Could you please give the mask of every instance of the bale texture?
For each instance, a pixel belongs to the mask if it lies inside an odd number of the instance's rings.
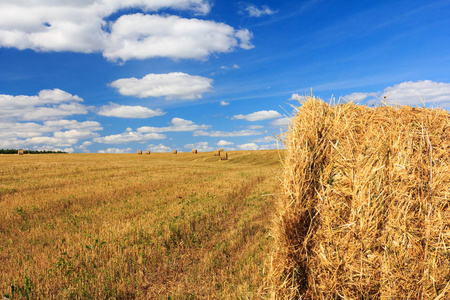
[[[215,150],[213,153],[214,156],[220,156],[221,151],[219,150]]]
[[[151,152],[148,150],[146,151],[146,155],[150,155]]]
[[[192,152],[192,153],[197,154],[197,149],[193,149]]]
[[[177,150],[173,150],[172,152],[173,154],[177,154]]]
[[[307,97],[290,126],[284,142],[287,152],[285,161],[281,195],[278,199],[276,216],[273,230],[274,244],[269,280],[273,298],[284,299],[450,299],[450,158],[450,124],[448,112],[440,109],[383,106],[371,108],[350,103],[331,106],[318,99]]]
[[[140,149],[138,152],[138,155],[142,155],[142,151]]]
[[[228,153],[226,152],[220,152],[220,160],[228,160]]]

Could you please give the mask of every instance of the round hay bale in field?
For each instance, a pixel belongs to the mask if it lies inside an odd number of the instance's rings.
[[[220,148],[219,151],[222,151],[220,152],[224,151],[223,148]]]
[[[216,156],[220,156],[220,150],[214,150],[213,155]]]
[[[197,149],[193,149],[192,152],[192,153],[197,154]]]
[[[173,150],[172,152],[173,154],[177,154],[177,150]]]
[[[297,110],[284,140],[286,155],[280,195],[277,199],[276,217],[272,231],[274,243],[268,282],[276,299],[450,299],[450,157],[445,146],[450,142],[450,117],[447,111],[440,109],[383,106],[372,108],[351,103],[330,105],[318,99],[308,97]]]
[[[220,152],[220,160],[228,160],[228,153],[226,152]]]
[[[142,155],[142,151],[140,149],[138,152],[138,155]]]
[[[150,151],[148,149],[146,152],[146,155],[150,155]]]
[[[24,155],[24,151],[25,150],[22,149],[18,150],[18,155]]]

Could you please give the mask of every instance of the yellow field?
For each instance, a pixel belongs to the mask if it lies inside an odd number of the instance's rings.
[[[94,299],[117,298],[124,299],[141,298],[184,299],[227,298],[263,298],[266,294],[262,287],[266,275],[265,262],[268,258],[272,241],[269,234],[274,198],[279,182],[277,177],[281,172],[279,151],[237,151],[230,153],[228,161],[221,161],[211,153],[193,153],[139,155],[135,154],[92,154],[0,155],[0,297],[39,299],[62,299],[73,298]]]

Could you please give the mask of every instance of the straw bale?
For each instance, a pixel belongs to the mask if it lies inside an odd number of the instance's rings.
[[[384,106],[372,108],[351,103],[334,105],[329,105],[318,99],[307,97],[290,126],[284,142],[288,154],[285,160],[281,194],[277,201],[277,208],[273,231],[274,243],[270,274],[268,278],[273,298],[308,299],[450,299],[450,161],[449,157],[450,129],[449,112],[439,109]]]
[[[224,151],[223,148],[220,148],[219,151],[222,151],[220,152]]]
[[[197,149],[193,149],[192,152],[192,153],[197,154]]]
[[[146,155],[150,155],[151,152],[148,150],[146,151]]]
[[[142,155],[142,151],[140,149],[138,152],[138,155]]]
[[[228,153],[226,152],[220,152],[220,160],[228,160]]]
[[[18,150],[18,155],[24,155],[24,151],[25,150],[22,149]]]
[[[177,150],[173,150],[172,152],[173,154],[177,154]]]
[[[214,150],[213,155],[216,156],[220,156],[221,151],[219,150]]]

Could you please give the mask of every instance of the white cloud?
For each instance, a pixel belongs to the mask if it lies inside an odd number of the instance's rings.
[[[127,131],[123,133],[115,135],[111,135],[103,137],[98,137],[93,139],[94,142],[106,144],[117,144],[135,142],[146,142],[144,141],[155,139],[155,140],[162,139],[166,139],[166,135],[157,133],[151,133],[143,134],[139,132]]]
[[[110,102],[110,104],[101,107],[98,113],[100,115],[113,117],[128,118],[149,118],[157,116],[161,116],[165,114],[161,109],[152,110],[146,107],[138,106],[130,106],[120,105]]]
[[[93,121],[79,122],[75,120],[53,120],[51,121],[46,121],[41,124],[29,122],[24,123],[20,122],[6,122],[0,123],[0,148],[11,148],[35,146],[40,147],[51,146],[66,147],[70,147],[78,143],[80,140],[98,137],[99,134],[95,132],[103,129],[98,122]]]
[[[167,127],[154,127],[144,126],[137,129],[137,131],[141,133],[156,132],[160,133],[163,132],[184,132],[188,131],[207,130],[212,126],[210,125],[198,125],[193,122],[194,121],[187,120],[180,118],[173,118],[171,121],[172,125]]]
[[[186,149],[196,149],[200,152],[206,152],[213,151],[214,149],[214,147],[209,146],[208,142],[199,142],[197,143],[187,144],[183,147]]]
[[[166,146],[162,144],[156,145],[150,144],[147,146],[147,150],[148,149],[152,152],[158,153],[163,152],[172,152],[172,150],[171,148]]]
[[[234,143],[232,142],[227,141],[223,140],[221,140],[216,144],[219,146],[223,146],[234,145]]]
[[[221,131],[208,131],[210,132],[198,130],[200,131],[196,131],[192,134],[195,136],[201,136],[222,137],[232,137],[245,136],[260,135],[264,133],[260,131],[250,130],[245,130],[229,132]]]
[[[290,96],[292,97],[287,100],[296,100],[301,101],[305,100],[305,96],[302,96],[298,94],[295,93]]]
[[[272,10],[267,6],[263,6],[260,8],[258,8],[254,5],[249,5],[246,9],[246,10],[249,14],[249,16],[254,17],[260,17],[266,15],[271,15],[276,13],[277,12]]]
[[[241,29],[243,30],[238,30],[235,34],[235,36],[239,38],[241,41],[239,45],[242,48],[248,50],[254,48],[254,44],[253,46],[250,41],[253,38],[253,34],[247,29]]]
[[[118,149],[120,148],[109,148],[105,150],[99,150],[98,153],[112,153],[116,154],[123,153],[130,153],[132,150],[132,148]]]
[[[253,143],[247,143],[245,144],[237,145],[237,148],[240,150],[258,150],[258,148],[259,148],[257,144]]]
[[[272,110],[266,111],[268,110],[264,110],[256,112],[246,115],[241,115],[243,114],[235,115],[231,118],[234,119],[244,119],[248,121],[258,121],[272,119],[281,117],[282,115],[276,111]]]
[[[212,87],[212,79],[199,76],[194,76],[179,72],[173,72],[175,73],[159,74],[148,74],[141,79],[133,78],[125,78],[117,80],[111,83],[110,86],[117,88],[121,95],[132,96],[141,98],[148,97],[164,97],[168,100],[178,99],[189,100],[193,100],[202,98],[202,94],[211,91]]]
[[[282,118],[275,120],[270,123],[273,126],[288,126],[290,124],[291,120],[291,118],[287,117],[283,117],[285,118]]]
[[[265,127],[261,125],[250,125],[252,126],[248,126],[248,128],[253,130],[258,129],[262,129]]]
[[[374,93],[355,93],[345,96],[344,99],[356,101],[368,100],[368,103],[379,103],[381,98],[382,99],[389,104],[410,105],[421,105],[422,103],[431,104],[436,104],[448,102],[450,98],[450,83],[435,82],[428,80],[422,81],[410,82],[405,82],[386,88],[382,91]],[[383,97],[387,97],[385,101]]]
[[[273,136],[266,136],[266,137],[250,140],[250,142],[259,143],[266,143],[271,142],[275,142],[278,140]]]
[[[221,101],[220,104],[221,106],[225,106],[230,104],[230,103],[225,101]]]
[[[233,51],[237,46],[248,50],[250,34],[243,34],[241,30],[237,30],[226,24],[196,19],[188,19],[172,16],[149,14],[145,15],[140,13],[120,16],[116,21],[107,22],[106,18],[125,9],[136,9],[145,12],[155,12],[161,9],[168,8],[180,10],[189,10],[199,14],[206,14],[211,10],[208,0],[87,0],[83,1],[23,0],[21,1],[0,1],[0,47],[16,48],[21,50],[30,49],[37,51],[70,51],[86,53],[102,52],[104,57],[110,60],[116,60],[143,59],[155,57],[169,57],[175,59],[185,58],[204,59],[213,53],[221,53]]]
[[[232,67],[222,66],[219,68],[224,70],[233,69],[240,69],[240,66],[236,64],[235,63]]]
[[[76,95],[72,95],[59,89],[55,89],[51,90],[42,90],[35,96],[20,95],[16,96],[0,94],[0,118],[16,120],[46,120],[57,119],[73,115],[82,114],[87,114],[87,108],[78,102],[84,102],[81,98]]]

